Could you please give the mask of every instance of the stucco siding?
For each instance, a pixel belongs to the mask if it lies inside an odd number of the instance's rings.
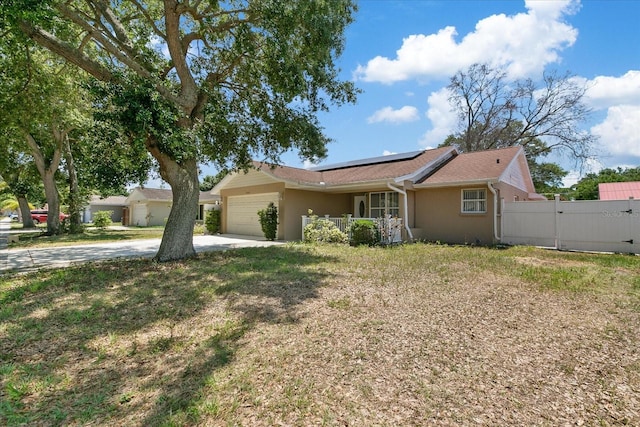
[[[339,217],[345,214],[351,213],[353,209],[353,197],[349,194],[332,194],[315,192],[300,190],[287,189],[285,193],[284,199],[281,204],[283,208],[280,219],[280,223],[284,233],[284,239],[288,241],[302,240],[302,215],[307,215],[309,209],[313,210],[313,213],[319,216],[329,215],[333,217]]]
[[[149,217],[148,226],[164,226],[169,215],[171,208],[171,204],[170,200],[165,202],[149,202],[147,206]]]
[[[277,183],[280,182],[273,178],[259,171],[251,169],[246,174],[243,172],[239,172],[238,174],[234,175],[232,179],[225,185],[225,189],[229,189],[249,187],[265,185]]]
[[[258,195],[268,193],[279,193],[281,196],[284,192],[284,183],[272,183],[268,184],[245,187],[225,189],[221,190],[220,195],[222,200],[221,217],[221,229],[222,233],[228,233],[229,224],[228,211],[225,207],[228,203],[229,197],[249,195]],[[277,239],[284,239],[283,227],[279,226]],[[281,215],[282,207],[280,202],[278,208],[279,215]]]
[[[494,243],[493,232],[493,195],[486,186],[473,186],[473,188],[487,188],[487,213],[465,214],[461,212],[461,191],[471,187],[458,187],[427,189],[415,192],[415,233],[414,238],[450,243],[467,244],[490,244]]]

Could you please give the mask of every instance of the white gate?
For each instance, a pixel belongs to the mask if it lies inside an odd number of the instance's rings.
[[[564,250],[575,250],[629,253],[640,253],[640,200],[604,201],[561,201],[557,198],[553,201],[533,202],[535,201],[504,203],[502,213],[502,242],[509,244],[520,244],[553,247]]]

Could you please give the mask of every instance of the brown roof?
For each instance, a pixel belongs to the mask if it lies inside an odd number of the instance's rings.
[[[145,188],[139,187],[135,188],[148,200],[159,201],[172,201],[172,189],[167,189]],[[219,199],[219,196],[215,196],[208,192],[202,192],[202,190],[199,194],[199,201],[208,201],[212,200]]]
[[[422,181],[422,183],[429,184],[439,184],[459,182],[465,182],[485,180],[494,180],[499,178],[507,168],[521,149],[521,147],[509,147],[506,148],[466,153],[460,154],[444,165],[432,174]]]
[[[137,189],[146,199],[151,200],[172,200],[172,189],[166,189],[146,188],[138,187]]]
[[[90,205],[116,206],[126,206],[126,196],[110,196],[103,198],[98,195],[92,195],[90,199]]]
[[[437,161],[451,150],[450,146],[418,152],[415,157],[385,161],[384,157],[375,159],[373,163],[344,166],[334,169],[326,166],[323,171],[317,171],[281,166],[273,168],[266,164],[254,162],[255,167],[279,179],[305,184],[319,184],[323,182],[327,185],[335,185],[368,182],[396,178],[417,173],[423,168]]]
[[[630,198],[640,199],[640,182],[636,181],[632,182],[601,183],[599,183],[599,200],[626,200]]]

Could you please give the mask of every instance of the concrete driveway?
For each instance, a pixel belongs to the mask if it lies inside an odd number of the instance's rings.
[[[62,267],[73,264],[91,261],[122,258],[152,258],[158,250],[160,243],[160,239],[133,240],[84,245],[54,247],[31,249],[7,249],[6,244],[10,223],[3,220],[0,224],[0,273],[10,271],[26,271],[43,268]],[[283,244],[283,242],[274,242],[251,238],[246,236],[220,235],[213,236],[194,236],[194,246],[197,253],[220,250],[225,250],[248,247],[262,247]]]

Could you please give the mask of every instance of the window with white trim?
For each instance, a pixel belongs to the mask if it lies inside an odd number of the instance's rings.
[[[486,189],[462,189],[462,213],[486,213],[487,207],[487,194]]]
[[[377,218],[384,217],[384,215],[390,215],[394,217],[398,217],[400,213],[399,206],[399,194],[396,192],[381,192],[377,193],[370,193],[370,218]]]

